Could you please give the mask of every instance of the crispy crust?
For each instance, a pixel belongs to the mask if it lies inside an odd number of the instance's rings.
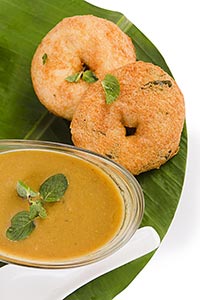
[[[77,16],[64,19],[53,28],[44,38],[38,47],[32,60],[31,73],[33,85],[35,91],[40,101],[52,112],[57,115],[65,118],[71,120],[77,105],[85,91],[93,85],[82,81],[76,83],[70,83],[65,80],[66,77],[81,71],[83,64],[86,64],[99,78],[110,70],[118,68],[136,60],[136,54],[131,39],[124,33],[120,29],[117,25],[107,20],[89,15]],[[47,58],[45,65],[43,64],[42,57],[46,52]]]
[[[149,63],[141,62],[137,62],[110,72],[119,79],[120,85],[120,95],[114,103],[110,105],[105,103],[105,96],[100,82],[95,83],[92,88],[87,91],[83,99],[80,103],[74,115],[71,125],[71,129],[73,141],[76,146],[88,149],[104,155],[123,165],[135,175],[159,167],[176,154],[179,148],[180,139],[183,126],[185,113],[183,96],[174,80],[165,72],[159,67]],[[135,128],[135,134],[133,129]],[[131,135],[129,131],[132,131]]]

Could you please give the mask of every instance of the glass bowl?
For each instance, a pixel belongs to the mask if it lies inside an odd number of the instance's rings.
[[[0,154],[10,151],[29,150],[41,150],[58,152],[64,154],[84,160],[98,167],[108,175],[116,185],[120,193],[123,200],[124,210],[123,220],[120,229],[114,237],[101,248],[87,255],[63,261],[45,261],[27,260],[22,257],[8,256],[0,252],[0,260],[4,262],[8,262],[26,266],[29,266],[43,268],[64,268],[75,267],[92,263],[100,260],[112,254],[128,242],[140,225],[141,223],[144,211],[144,199],[142,190],[138,182],[132,174],[123,167],[107,158],[89,151],[72,146],[57,143],[41,141],[23,140],[15,140],[9,139],[7,140],[0,140]]]

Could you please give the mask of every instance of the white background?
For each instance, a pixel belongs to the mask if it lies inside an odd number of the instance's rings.
[[[188,141],[189,143],[186,178],[179,206],[171,226],[160,247],[152,259],[129,286],[122,293],[117,296],[115,300],[131,300],[135,299],[144,300],[148,299],[153,300],[183,300],[187,299],[196,300],[200,300],[200,278],[199,274],[200,266],[200,174],[200,64],[200,28],[200,12],[198,0],[165,0],[167,1],[157,0],[89,0],[87,1],[100,7],[121,12],[134,24],[153,42],[163,55],[185,97],[186,109],[186,117],[188,132]]]

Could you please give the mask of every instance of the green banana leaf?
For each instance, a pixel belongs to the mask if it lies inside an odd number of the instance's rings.
[[[30,75],[30,66],[32,57],[36,48],[44,35],[64,17],[83,14],[92,14],[112,21],[131,37],[136,49],[138,60],[149,61],[162,67],[166,72],[171,73],[163,57],[152,43],[128,20],[121,13],[110,11],[96,7],[82,0],[36,0],[32,1],[22,0],[0,0],[0,138],[38,139],[61,142],[71,144],[69,123],[52,115],[41,105],[33,91]],[[143,188],[146,206],[143,220],[141,226],[149,225],[154,227],[162,239],[166,234],[175,213],[180,197],[184,179],[187,150],[187,135],[185,126],[182,134],[179,153],[158,170],[151,171],[137,176],[138,180]],[[143,268],[155,252],[153,252],[115,270],[104,275],[84,286],[66,298],[68,300],[110,300],[127,286]]]

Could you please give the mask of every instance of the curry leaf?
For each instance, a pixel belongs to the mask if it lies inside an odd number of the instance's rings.
[[[44,56],[43,54],[42,58],[43,66],[46,62],[48,57],[46,53],[44,53]]]

